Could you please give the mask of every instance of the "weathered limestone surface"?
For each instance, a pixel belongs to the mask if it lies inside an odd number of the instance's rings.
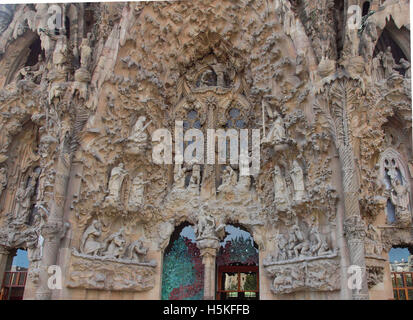
[[[62,25],[50,30],[49,4],[0,6],[0,280],[15,249],[27,249],[30,262],[25,299],[159,299],[161,295],[162,256],[176,227],[185,222],[193,225],[205,268],[204,299],[215,299],[215,259],[227,224],[238,224],[250,231],[259,247],[260,299],[386,299],[393,298],[387,252],[394,246],[413,247],[413,172],[409,0],[370,1],[370,9],[357,28],[350,27],[348,5],[364,6],[362,1],[259,0],[249,1],[207,0],[202,1],[74,4],[58,5],[63,17]],[[151,138],[156,129],[166,128],[177,141],[176,121],[183,121],[182,135],[189,129],[202,129],[206,139],[208,129],[260,129],[260,173],[242,177],[240,165],[218,163],[217,153],[214,164],[156,164],[151,155],[156,145]],[[48,285],[48,268],[54,264],[62,268],[62,289],[52,290]],[[362,269],[362,289],[348,288],[348,269],[353,264]]]

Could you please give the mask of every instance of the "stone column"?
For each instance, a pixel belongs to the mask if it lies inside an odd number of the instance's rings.
[[[197,245],[200,250],[200,253],[203,260],[202,260],[204,267],[204,300],[215,300],[215,267],[216,263],[215,259],[220,245],[218,238],[205,238],[197,241]]]
[[[354,158],[354,154],[350,146],[341,145],[339,148],[339,152],[342,164],[343,178],[344,200],[345,213],[344,230],[348,245],[351,265],[358,266],[362,272],[362,284],[360,289],[352,289],[353,300],[360,300],[369,299],[365,259],[365,242],[364,240],[366,235],[365,228],[365,224],[361,217],[358,194],[359,186],[358,180],[356,174]]]
[[[351,264],[359,267],[362,273],[361,284],[361,288],[353,288],[352,291],[353,300],[365,300],[369,299],[369,296],[367,280],[367,276],[365,260],[365,245],[366,229],[364,221],[362,220],[360,216],[352,216],[345,219],[344,226],[344,230],[347,241],[350,254],[350,258]]]
[[[56,168],[56,175],[54,189],[54,197],[51,206],[50,215],[48,218],[46,223],[41,228],[41,233],[44,239],[43,255],[40,270],[39,283],[39,287],[36,293],[36,300],[46,300],[51,299],[52,292],[48,285],[49,274],[48,273],[48,268],[53,265],[56,265],[61,240],[64,235],[64,224],[63,220],[64,214],[64,206],[72,159],[72,156],[70,152],[70,147],[71,139],[68,130],[65,135],[64,141],[61,146],[61,151]]]
[[[207,248],[202,250],[201,251],[202,261],[204,265],[204,300],[215,300],[215,265],[216,265],[215,261],[217,250],[213,248]]]
[[[50,221],[42,227],[42,236],[44,237],[44,241],[43,254],[40,268],[39,281],[39,285],[38,289],[36,293],[36,300],[47,300],[51,299],[52,292],[48,284],[49,277],[48,270],[49,267],[56,264],[61,238],[63,234],[63,221]]]
[[[200,194],[202,199],[208,199],[215,195],[216,191],[216,181],[217,171],[220,167],[217,165],[205,164],[204,169],[201,187],[201,192]],[[215,129],[215,117],[216,101],[212,100],[207,103],[208,112],[207,110],[207,129]],[[216,154],[215,149],[215,136],[211,137],[208,136],[205,143],[206,157],[208,154],[208,141],[213,142],[213,147],[211,151],[215,154],[215,163],[217,164]]]
[[[4,274],[6,270],[8,261],[9,260],[10,252],[5,246],[0,246],[0,287],[2,286],[4,277]]]

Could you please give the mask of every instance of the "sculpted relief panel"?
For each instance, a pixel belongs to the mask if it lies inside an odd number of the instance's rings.
[[[73,249],[71,260],[71,266],[69,274],[70,279],[66,285],[71,288],[79,288],[103,290],[126,291],[145,291],[153,288],[155,280],[155,268],[158,264],[154,261],[147,261],[146,256],[148,249],[144,243],[144,239],[139,239],[128,244],[125,236],[123,227],[118,231],[111,234],[103,240],[102,237],[102,223],[98,220],[93,220],[83,233],[80,245],[79,250]]]

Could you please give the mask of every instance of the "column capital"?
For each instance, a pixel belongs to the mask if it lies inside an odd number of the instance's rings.
[[[8,246],[0,245],[0,255],[9,255],[11,252],[10,248],[6,247]]]
[[[360,216],[356,215],[349,217],[345,219],[344,224],[344,230],[346,238],[350,241],[364,241],[364,240],[366,236],[366,225],[365,223]]]

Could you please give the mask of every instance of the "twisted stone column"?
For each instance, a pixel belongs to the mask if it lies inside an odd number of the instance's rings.
[[[65,197],[68,184],[72,158],[69,147],[70,141],[70,136],[67,131],[61,147],[61,153],[58,159],[54,189],[54,198],[51,205],[51,211],[46,223],[41,227],[41,233],[44,238],[44,244],[40,275],[39,278],[39,287],[36,293],[36,300],[46,300],[51,299],[52,292],[48,284],[49,275],[48,272],[48,268],[53,265],[56,265],[61,240],[64,235],[64,224],[63,220],[64,212]]]
[[[360,289],[352,289],[353,300],[360,300],[369,299],[366,268],[365,261],[365,236],[366,238],[365,224],[361,217],[359,203],[359,198],[358,193],[359,185],[356,174],[353,152],[350,145],[345,146],[341,145],[339,148],[339,152],[342,165],[343,174],[344,204],[346,217],[344,223],[344,232],[347,240],[350,256],[351,265],[358,266],[362,272],[362,281]]]

